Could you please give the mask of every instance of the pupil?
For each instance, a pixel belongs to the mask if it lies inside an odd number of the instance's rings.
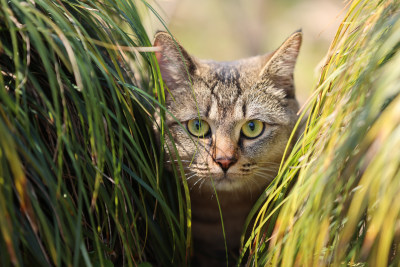
[[[199,131],[201,126],[201,125],[200,121],[197,120],[195,124],[197,131]]]
[[[255,127],[255,123],[253,122],[249,122],[249,124],[248,125],[251,131],[254,131]]]

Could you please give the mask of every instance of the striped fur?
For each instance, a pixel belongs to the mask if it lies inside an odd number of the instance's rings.
[[[228,249],[237,252],[244,221],[254,202],[275,177],[288,140],[297,118],[298,103],[295,98],[293,73],[302,38],[301,32],[296,32],[287,39],[277,51],[263,55],[231,62],[219,62],[198,59],[190,55],[166,33],[160,31],[155,38],[155,46],[161,47],[161,51],[156,53],[163,79],[169,90],[166,96],[166,107],[184,127],[189,120],[200,118],[206,121],[211,127],[211,136],[206,138],[197,138],[188,134],[187,129],[181,127],[172,116],[167,116],[167,124],[171,130],[174,141],[184,165],[187,179],[190,189],[192,205],[195,264],[210,266],[211,259],[216,260],[216,266],[226,259],[220,256],[224,249],[224,241],[221,229],[221,221],[214,193],[214,185],[218,195],[225,224],[226,238]],[[256,119],[264,122],[265,128],[260,137],[253,139],[245,139],[241,133],[241,128],[244,123]],[[217,161],[221,158],[234,159],[233,164],[225,171]],[[171,155],[174,160],[176,155]]]

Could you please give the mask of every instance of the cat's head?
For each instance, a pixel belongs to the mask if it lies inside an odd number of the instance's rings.
[[[177,149],[184,165],[188,183],[192,190],[213,191],[213,183],[218,191],[259,191],[271,182],[276,174],[287,143],[297,119],[298,104],[295,97],[293,73],[302,38],[302,32],[295,32],[274,52],[259,56],[231,62],[218,62],[198,59],[190,55],[167,33],[161,32],[155,35],[154,45],[161,48],[156,54],[163,79],[168,88],[166,92],[166,107],[175,117],[167,115],[166,119]],[[176,159],[172,146],[170,146],[171,159]]]

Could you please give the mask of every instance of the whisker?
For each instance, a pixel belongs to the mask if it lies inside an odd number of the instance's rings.
[[[258,166],[265,164],[267,164],[269,166],[274,166],[278,167],[281,165],[279,164],[274,163],[270,162],[272,163],[258,162],[258,164],[257,162]]]
[[[269,170],[256,170],[252,173],[257,174],[272,175],[274,175],[274,177],[277,173],[277,171]]]
[[[195,172],[191,170],[187,171],[189,172],[185,172],[185,176],[189,176],[196,173],[197,172]]]
[[[265,179],[269,179],[273,178],[273,179],[277,176],[275,175],[269,174],[258,172],[254,172],[254,175],[258,177],[264,178]]]
[[[196,177],[197,173],[193,173],[195,174],[191,174],[188,178],[187,176],[186,179],[187,181],[194,177]]]
[[[190,191],[192,191],[192,190],[195,186],[202,178],[198,177],[196,178],[198,178],[196,182],[190,187]]]
[[[180,160],[175,159],[173,160],[172,161],[170,160],[165,161],[168,163],[176,162],[180,162],[178,161]],[[180,161],[182,162],[192,162],[189,160],[185,160],[181,159]]]
[[[199,179],[193,184],[192,189],[199,181],[203,180],[205,180],[199,177]]]
[[[268,168],[260,167],[258,168],[254,168],[258,171],[267,171],[277,173],[278,171],[278,169],[274,169]]]
[[[206,179],[202,179],[204,180],[200,183],[199,188],[200,194],[201,192],[202,185],[204,184],[204,183]]]
[[[193,165],[191,169],[194,169],[200,171],[210,171],[210,169],[209,168],[195,167]]]

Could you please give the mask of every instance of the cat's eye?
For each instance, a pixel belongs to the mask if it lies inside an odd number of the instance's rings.
[[[264,129],[264,123],[258,120],[252,120],[248,121],[242,126],[241,131],[242,134],[245,138],[252,139],[256,138],[261,135]]]
[[[189,120],[187,123],[187,128],[189,132],[190,133],[195,136],[198,137],[202,137],[200,138],[206,137],[211,133],[209,124],[205,121],[200,119],[192,119],[194,120]]]

